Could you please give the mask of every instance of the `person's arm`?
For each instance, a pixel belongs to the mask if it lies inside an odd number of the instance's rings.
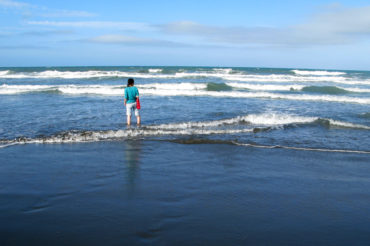
[[[124,104],[126,107],[128,96],[127,90],[125,88],[124,95]]]

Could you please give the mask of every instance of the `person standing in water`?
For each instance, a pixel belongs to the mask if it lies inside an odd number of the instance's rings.
[[[129,78],[127,83],[127,87],[125,89],[124,93],[125,97],[124,99],[124,103],[126,107],[127,121],[127,125],[130,126],[131,124],[131,117],[132,111],[135,111],[135,115],[137,118],[137,125],[140,125],[141,123],[141,119],[139,109],[137,109],[136,105],[136,101],[138,97],[139,99],[139,93],[138,89],[134,86],[134,79],[130,78]]]

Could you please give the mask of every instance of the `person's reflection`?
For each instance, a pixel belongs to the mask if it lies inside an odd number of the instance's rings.
[[[125,141],[125,148],[124,155],[125,162],[127,169],[127,188],[128,193],[131,197],[135,192],[136,182],[138,178],[139,171],[140,155],[142,144],[143,143],[139,140],[127,140],[129,141]]]

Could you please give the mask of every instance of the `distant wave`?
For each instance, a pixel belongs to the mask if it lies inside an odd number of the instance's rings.
[[[155,68],[157,69],[152,68],[154,69],[148,69],[149,73],[160,73],[164,70],[163,69]]]
[[[313,82],[321,82],[357,85],[370,85],[370,79],[365,79],[353,78],[340,76],[346,74],[341,72],[327,72],[329,74],[321,76],[313,75],[309,73],[307,75],[275,74],[247,74],[241,71],[237,72],[231,69],[220,69],[216,68],[206,71],[182,71],[178,70],[175,72],[165,73],[163,69],[155,68],[151,68],[144,72],[104,71],[100,70],[78,71],[67,71],[49,70],[38,72],[17,72],[8,70],[4,71],[0,71],[0,78],[7,79],[79,79],[113,78],[126,78],[130,77],[148,79],[175,79],[182,78],[186,79],[209,78],[217,78],[234,82],[234,81],[255,82],[271,82],[290,83]]]
[[[213,72],[214,71],[217,73],[231,74],[233,71],[233,69],[231,68],[213,68]]]
[[[140,89],[151,89],[174,90],[197,90],[220,91],[228,91],[233,88],[236,89],[245,89],[257,91],[299,91],[316,92],[324,94],[342,94],[354,92],[359,93],[370,93],[370,89],[346,87],[322,86],[308,86],[293,84],[287,85],[265,84],[237,83],[235,82],[223,83],[160,83],[140,84],[136,86]],[[0,86],[0,94],[12,94],[42,91],[45,90],[58,90],[59,88],[62,93],[66,89],[72,89],[76,91],[69,91],[74,94],[82,93],[86,93],[86,89],[93,89],[89,91],[94,94],[106,94],[110,95],[121,94],[125,86],[113,85],[78,85],[74,84],[64,85],[14,85],[4,84]]]
[[[291,71],[298,75],[307,75],[324,76],[333,76],[344,75],[347,73],[343,72],[332,71],[318,70],[293,70]]]
[[[3,70],[5,71],[0,71],[0,77],[3,76],[7,76],[5,75],[9,74],[10,71],[8,70]]]
[[[208,90],[206,91],[228,91],[232,90],[232,87],[224,83],[207,83],[206,89]]]
[[[145,137],[168,136],[185,136],[208,135],[230,135],[244,133],[249,134],[276,129],[284,129],[285,126],[294,125],[316,124],[320,125],[324,124],[335,127],[366,130],[370,130],[370,127],[362,125],[315,117],[305,117],[294,115],[270,113],[264,113],[260,114],[254,114],[225,119],[211,121],[197,122],[184,122],[145,126],[140,128],[131,128],[123,130],[106,130],[102,131],[80,130],[81,131],[74,130],[57,133],[53,135],[34,138],[21,137],[11,140],[0,140],[0,148],[8,147],[13,145],[22,144],[42,144],[65,143],[74,143],[132,139]],[[315,150],[320,151],[324,149],[290,147],[286,147],[299,150]],[[282,146],[269,146],[272,148],[277,148]],[[243,145],[251,145],[244,143],[237,143]],[[254,147],[264,147],[262,145]],[[366,151],[361,152],[370,153]]]
[[[365,98],[344,96],[326,95],[296,94],[284,94],[259,91],[255,92],[237,91],[229,91],[227,85],[211,85],[204,83],[172,83],[165,84],[155,83],[153,84],[143,84],[138,86],[142,95],[167,96],[193,96],[216,97],[247,98],[258,98],[279,99],[305,101],[317,101],[338,102],[349,103],[370,104],[370,97]],[[4,84],[0,86],[0,94],[15,94],[24,93],[47,92],[52,91],[67,94],[88,94],[109,95],[122,96],[124,91],[124,86],[104,85],[21,85],[10,85]]]
[[[333,86],[306,86],[301,89],[301,91],[307,92],[311,92],[325,94],[330,94],[335,95],[342,94],[346,94],[350,93],[350,91],[345,89],[340,88]]]

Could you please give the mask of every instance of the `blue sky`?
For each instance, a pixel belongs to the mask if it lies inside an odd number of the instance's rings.
[[[370,3],[366,1],[327,1],[323,0],[299,1],[267,1],[211,0],[166,1],[162,0],[152,1],[147,0],[135,1],[35,1],[26,1],[0,0],[0,66],[61,66],[124,65],[223,66],[264,67],[343,69],[370,70]]]

